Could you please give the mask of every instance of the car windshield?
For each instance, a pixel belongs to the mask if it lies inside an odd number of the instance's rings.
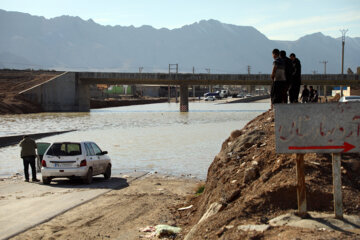
[[[47,153],[47,155],[56,156],[70,156],[81,155],[81,145],[78,143],[54,143],[49,149]]]

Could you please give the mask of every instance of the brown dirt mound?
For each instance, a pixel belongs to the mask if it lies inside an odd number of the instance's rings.
[[[31,113],[35,113],[43,111],[40,106],[34,103],[28,101],[19,95],[19,91],[20,92],[36,85],[44,82],[60,74],[60,72],[52,71],[11,70],[0,70],[0,114],[8,114]]]
[[[297,209],[295,154],[275,154],[274,117],[273,111],[268,111],[248,123],[243,129],[232,132],[230,137],[223,143],[221,151],[215,158],[209,169],[204,193],[200,196],[191,200],[194,205],[191,211],[178,213],[179,223],[188,231],[197,223],[213,203],[220,203],[224,207],[219,212],[201,223],[201,228],[194,234],[195,239],[215,239],[220,236],[224,239],[234,239],[236,231],[236,227],[222,232],[225,226],[231,225],[236,226],[242,224],[259,224],[266,223],[270,219],[286,212]],[[308,211],[333,211],[332,178],[332,171],[331,156],[327,154],[305,154],[305,167]],[[360,169],[359,164],[360,154],[343,154],[342,167],[343,199],[345,213],[352,214],[360,214]],[[254,239],[261,239],[267,235],[257,234]]]

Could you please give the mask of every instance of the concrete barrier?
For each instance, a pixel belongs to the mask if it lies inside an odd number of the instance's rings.
[[[256,101],[270,98],[270,95],[260,95],[262,96],[258,96],[243,98],[228,102],[226,103],[243,103],[252,102]]]
[[[52,132],[33,134],[26,134],[20,135],[6,136],[0,137],[0,148],[3,147],[14,145],[18,144],[23,138],[24,135],[30,136],[31,138],[35,140],[55,135],[71,132],[77,130],[71,130],[67,131],[62,131]]]
[[[101,100],[91,99],[90,104],[91,109],[94,109],[112,107],[128,106],[137,105],[148,104],[159,103],[163,103],[168,101],[168,99],[166,98],[161,98],[159,99],[139,99],[119,100]]]

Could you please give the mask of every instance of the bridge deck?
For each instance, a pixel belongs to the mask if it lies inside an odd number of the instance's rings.
[[[271,85],[270,74],[196,74],[180,73],[176,74],[174,73],[170,74],[164,73],[116,73],[94,72],[78,72],[76,75],[78,79],[87,84],[125,84],[130,85],[134,84],[177,85]],[[360,86],[360,80],[359,75],[348,75],[334,74],[320,75],[306,74],[302,76],[302,84],[315,85],[335,85]]]

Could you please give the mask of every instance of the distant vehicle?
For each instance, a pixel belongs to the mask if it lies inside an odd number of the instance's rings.
[[[247,97],[252,97],[252,95],[250,94],[246,94],[245,98],[246,97],[249,98]]]
[[[103,151],[93,142],[58,142],[52,144],[46,151],[43,157],[41,170],[43,183],[46,184],[50,184],[53,178],[79,178],[83,179],[84,183],[89,184],[92,182],[93,176],[103,174],[105,179],[109,179],[111,176],[111,160],[107,151]]]
[[[340,98],[339,102],[347,102],[360,101],[360,96],[344,96]]]
[[[236,96],[239,98],[244,98],[245,97],[243,93],[240,93]]]
[[[220,97],[223,98],[227,98],[229,95],[229,90],[221,90],[219,94]]]
[[[216,97],[214,96],[208,96],[203,100],[208,101],[215,101],[216,99]]]
[[[220,97],[219,93],[221,92],[218,91],[214,93],[210,92],[204,94],[204,97],[213,96],[217,98],[221,98]]]

